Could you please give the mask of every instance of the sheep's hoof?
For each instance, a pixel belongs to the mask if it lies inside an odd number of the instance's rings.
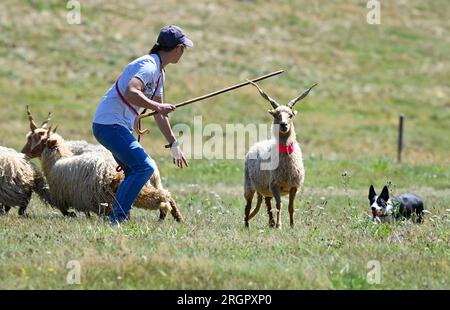
[[[274,220],[270,220],[269,222],[269,226],[270,228],[274,228],[275,226],[275,221]]]
[[[165,221],[164,220],[167,214],[163,212],[160,210],[160,215],[158,221],[159,222]]]

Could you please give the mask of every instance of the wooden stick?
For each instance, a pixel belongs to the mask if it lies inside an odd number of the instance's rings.
[[[403,127],[404,121],[404,115],[402,112],[399,117],[399,125],[398,144],[398,161],[400,164],[402,160],[403,144],[403,137],[404,125]]]
[[[228,92],[247,85],[251,83],[248,81],[246,82],[240,83],[220,90],[198,97],[185,101],[175,105],[178,108],[186,105],[213,97],[223,93]],[[159,112],[153,111],[139,115],[135,121],[134,127],[136,131],[139,135],[145,134],[149,129],[140,130],[138,125],[141,119],[147,117],[157,114]],[[278,75],[284,72],[284,70],[280,70],[259,77],[250,81],[255,82],[263,80],[273,76]]]

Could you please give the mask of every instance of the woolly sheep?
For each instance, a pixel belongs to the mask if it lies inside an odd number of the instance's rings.
[[[40,156],[36,154],[41,154],[43,145],[41,143],[42,137],[46,135],[48,127],[48,123],[51,117],[51,113],[48,114],[47,120],[43,122],[40,128],[38,128],[35,122],[28,106],[27,107],[27,113],[29,120],[30,129],[31,131],[26,135],[27,141],[21,152],[30,155],[31,158],[38,157]],[[101,157],[110,162],[110,167],[116,169],[117,164],[110,151],[103,147],[102,145],[89,143],[83,140],[77,140],[73,141],[65,141],[65,146],[75,155],[79,155],[91,152],[95,152],[98,157]],[[152,186],[158,189],[163,189],[159,171],[155,164],[155,169],[148,183]],[[35,155],[30,151],[34,149]]]
[[[76,156],[66,147],[64,139],[59,135],[49,129],[44,136],[40,136],[42,141],[29,151],[34,156],[40,156],[42,170],[49,184],[52,202],[63,212],[67,212],[69,208],[84,212],[88,215],[93,212],[99,215],[109,215],[114,199],[114,192],[123,177],[122,173],[118,174],[112,161],[107,160],[96,152],[89,152]],[[135,207],[152,210],[157,209],[161,212],[160,219],[164,218],[166,213],[170,211],[177,221],[181,221],[182,217],[174,201],[167,190],[155,188],[147,184],[141,192],[135,203]]]
[[[292,109],[295,103],[307,96],[307,95],[314,85],[303,94],[289,102],[287,105],[280,105],[266,94],[257,84],[250,82],[257,88],[262,97],[270,102],[274,109],[267,111],[274,117],[272,130],[273,139],[259,142],[252,146],[246,156],[245,161],[245,169],[244,196],[246,200],[244,223],[247,228],[249,225],[249,220],[257,214],[264,197],[268,212],[270,227],[282,228],[281,215],[281,196],[289,193],[289,202],[288,209],[290,217],[290,226],[294,227],[294,202],[297,191],[303,187],[305,172],[302,157],[302,152],[300,147],[296,140],[296,134],[292,118],[298,113]],[[277,219],[275,224],[272,212],[271,203],[271,197],[275,198],[277,213]],[[255,193],[257,193],[257,205],[251,214],[252,199]]]
[[[18,215],[26,216],[26,209],[29,203],[33,191],[37,193],[42,200],[47,203],[50,203],[50,197],[48,187],[41,173],[35,165],[23,154],[19,153],[12,149],[0,146],[0,199],[1,213],[7,213],[11,207],[19,207]]]

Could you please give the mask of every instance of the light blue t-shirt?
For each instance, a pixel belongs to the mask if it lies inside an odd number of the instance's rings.
[[[154,54],[148,55],[148,54],[134,60],[128,64],[119,77],[118,84],[119,90],[123,96],[130,80],[135,77],[139,78],[145,85],[144,93],[146,97],[151,98],[154,92],[156,97],[163,97],[163,93],[164,75],[161,70],[161,65],[158,55]],[[133,132],[136,114],[122,101],[117,92],[114,83],[104,95],[95,113],[93,121],[94,123],[107,125],[116,124],[123,126]],[[132,105],[139,112],[140,106]],[[159,77],[160,81],[158,87],[159,88],[155,90]]]

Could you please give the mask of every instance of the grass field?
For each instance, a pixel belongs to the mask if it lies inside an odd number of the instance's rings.
[[[161,147],[165,142],[151,120],[144,122],[152,133],[144,138],[143,145],[155,159],[161,171],[164,186],[172,191],[185,218],[185,223],[178,224],[168,217],[164,223],[157,223],[157,214],[134,209],[130,223],[115,229],[98,217],[66,219],[34,198],[29,207],[30,217],[22,220],[13,209],[9,215],[0,217],[0,289],[88,288],[166,289],[448,289],[450,248],[450,42],[449,32],[450,6],[447,0],[382,2],[380,26],[366,24],[366,1],[232,1],[217,3],[206,1],[81,1],[82,24],[73,26],[66,22],[67,9],[64,1],[5,0],[0,3],[0,144],[20,150],[28,130],[25,105],[29,104],[36,119],[43,120],[50,110],[65,139],[85,139],[92,142],[91,122],[97,103],[123,67],[131,60],[143,54],[151,47],[161,26],[170,23],[181,25],[196,44],[187,51],[178,65],[167,67],[166,100],[175,103],[278,69],[287,70],[283,75],[260,83],[266,91],[281,102],[286,102],[316,81],[320,84],[297,109],[296,128],[305,159],[305,188],[296,201],[296,227],[289,229],[287,208],[283,210],[283,227],[281,231],[268,228],[268,218],[264,209],[244,230],[243,167],[243,160],[190,160],[190,168],[181,170],[172,166],[167,150]],[[175,111],[170,122],[192,125],[194,116],[202,115],[204,124],[266,124],[271,121],[267,105],[251,87]],[[368,186],[373,183],[378,190],[390,181],[393,193],[413,192],[423,197],[428,212],[424,225],[372,225],[366,218]],[[405,114],[405,150],[402,164],[396,162],[397,121],[399,113]],[[81,284],[67,285],[68,261],[79,261],[81,268]],[[367,281],[372,273],[371,261],[379,262],[381,279],[379,285]]]

